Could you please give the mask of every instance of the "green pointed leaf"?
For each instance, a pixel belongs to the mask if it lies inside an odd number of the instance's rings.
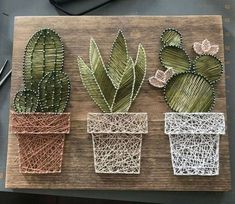
[[[127,112],[131,106],[133,94],[135,83],[135,74],[134,63],[132,59],[130,57],[127,64],[127,65],[118,90],[117,90],[112,108],[112,112]]]
[[[173,72],[179,73],[187,71],[191,68],[191,63],[189,58],[185,51],[181,48],[176,46],[164,46],[160,53],[160,59],[162,66],[163,66],[168,69],[172,68],[175,71]]]
[[[128,53],[127,48],[126,41],[122,32],[120,30],[113,44],[109,61],[108,66],[108,72],[109,76],[112,81],[114,86],[117,88],[118,88],[121,82],[123,75],[123,74],[125,71],[128,59]]]
[[[86,65],[82,59],[83,58],[78,57],[78,63],[80,74],[81,79],[84,86],[87,90],[89,94],[94,101],[99,107],[103,112],[110,112],[110,107],[103,94],[96,79],[92,70]]]
[[[133,97],[133,101],[136,98],[143,83],[146,73],[146,54],[144,49],[142,45],[140,43],[138,47],[137,57],[136,59],[134,69],[135,67],[135,77],[136,77],[134,90]]]
[[[95,41],[96,40],[91,39],[90,44],[89,57],[90,55],[90,62],[91,68],[102,92],[105,98],[111,107],[114,96],[114,95],[116,91],[114,86],[113,86],[112,82],[108,76],[107,71],[101,56],[97,45]]]

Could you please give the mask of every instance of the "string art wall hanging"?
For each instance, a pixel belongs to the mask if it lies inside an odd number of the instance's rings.
[[[174,112],[165,113],[165,133],[169,135],[172,164],[175,175],[195,175],[210,176],[219,174],[219,145],[220,135],[225,133],[225,127],[224,114],[215,112],[210,113],[214,106],[215,102],[215,87],[216,83],[220,78],[223,71],[223,66],[221,62],[215,55],[220,48],[216,45],[212,45],[206,38],[202,43],[196,42],[192,45],[197,56],[195,60],[191,60],[182,46],[182,36],[178,30],[169,28],[165,30],[161,36],[161,41],[163,45],[159,55],[161,64],[166,70],[157,70],[156,75],[149,78],[150,84],[159,88],[163,88],[164,97],[167,104]]]
[[[143,46],[139,44],[135,62],[128,54],[127,44],[122,31],[118,31],[117,36],[113,43],[109,60],[105,66],[97,45],[94,39],[90,40],[89,56],[90,66],[87,66],[81,57],[78,57],[78,65],[82,82],[84,86],[93,100],[99,107],[103,113],[89,113],[87,120],[87,131],[92,135],[94,158],[95,173],[111,173],[134,174],[140,174],[141,147],[142,143],[142,134],[148,134],[148,126],[147,113],[128,113],[128,111],[139,92],[145,77],[146,71],[146,55]]]
[[[70,130],[70,113],[63,113],[68,103],[70,92],[70,82],[67,74],[63,72],[64,50],[63,44],[58,34],[54,31],[50,29],[41,29],[31,37],[25,49],[23,72],[24,88],[17,93],[16,94],[14,100],[14,111],[11,112],[11,131],[17,136],[19,147],[19,152],[20,172],[23,173],[41,174],[50,173],[60,173],[61,169],[65,136]]]

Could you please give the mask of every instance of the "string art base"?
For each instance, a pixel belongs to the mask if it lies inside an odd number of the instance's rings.
[[[121,174],[139,174],[140,172],[141,151],[142,141],[142,134],[148,134],[148,122],[146,113],[89,113],[88,116],[88,123],[87,130],[92,136],[93,146],[94,160],[95,172],[98,173]]]
[[[225,134],[225,122],[223,113],[165,113],[165,133],[169,135],[170,146],[171,152],[171,156],[174,175],[190,175],[213,176],[219,174],[219,148],[220,134]]]
[[[65,134],[68,134],[70,130],[70,113],[18,113],[12,112],[11,115],[12,124],[11,127],[11,132],[16,134],[18,140],[19,152],[19,164],[21,173],[39,174],[56,173],[60,173],[61,171]]]

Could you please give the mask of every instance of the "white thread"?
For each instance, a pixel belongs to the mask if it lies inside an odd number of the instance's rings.
[[[170,146],[171,150],[171,156],[174,175],[190,175],[213,176],[219,174],[219,144],[220,134],[225,134],[225,128],[224,113],[165,113],[165,133],[169,135]]]
[[[142,134],[148,133],[148,126],[147,113],[89,113],[88,116],[87,131],[92,134],[94,159],[95,173],[108,173],[113,174],[117,173],[126,174],[140,174],[141,145],[142,147]]]
[[[193,113],[177,113],[171,112],[173,113],[165,113],[165,134],[225,134],[225,125],[224,114],[222,113],[199,113],[201,112]]]
[[[148,133],[148,124],[147,113],[90,113],[88,114],[87,125],[87,132],[90,133],[115,133],[134,134],[144,134]]]
[[[174,135],[170,134],[169,136],[171,152],[171,156],[174,174],[175,175],[193,175],[210,176],[219,175],[219,141],[220,137],[219,134],[214,135],[198,134],[184,134]]]

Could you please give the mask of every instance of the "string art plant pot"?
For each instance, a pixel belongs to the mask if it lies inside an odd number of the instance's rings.
[[[165,132],[169,137],[172,163],[174,175],[190,175],[213,176],[219,174],[219,147],[220,135],[225,133],[225,122],[223,113],[205,113],[201,112],[189,113],[182,113],[170,112],[165,114]]]
[[[140,174],[141,153],[142,139],[142,135],[148,133],[148,124],[147,113],[88,113],[88,120],[87,130],[92,136],[93,145],[94,161],[95,172],[98,173],[123,174]]]
[[[56,173],[60,173],[62,164],[64,143],[66,134],[69,134],[70,130],[70,113],[39,113],[41,112],[33,113],[18,113],[12,112],[11,115],[12,124],[11,129],[12,133],[16,135],[18,140],[19,150],[19,164],[21,173],[39,174]]]

